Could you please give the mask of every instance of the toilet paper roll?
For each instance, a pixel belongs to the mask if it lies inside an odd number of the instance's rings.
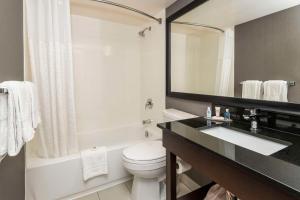
[[[186,172],[190,170],[192,168],[190,164],[187,163],[180,159],[177,159],[176,166],[176,170],[177,174],[181,174]]]

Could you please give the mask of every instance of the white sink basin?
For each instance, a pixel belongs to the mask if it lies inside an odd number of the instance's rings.
[[[278,143],[268,140],[253,136],[237,131],[229,129],[222,127],[216,127],[207,129],[200,131],[204,133],[223,140],[242,147],[256,152],[267,156],[275,153],[289,146],[287,145],[286,145]]]

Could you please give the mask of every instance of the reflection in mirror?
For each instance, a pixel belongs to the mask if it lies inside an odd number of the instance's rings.
[[[230,0],[226,1],[210,0],[171,22],[171,91],[174,92],[221,96],[263,100],[300,103],[300,90],[295,86],[300,79],[299,69],[300,65],[300,0]]]
[[[191,93],[215,95],[226,96],[233,96],[234,91],[233,84],[234,86],[233,77],[233,56],[234,34],[232,28],[225,29],[225,31],[216,27],[212,27],[200,24],[193,24],[174,21],[171,26],[172,32],[172,39],[171,43],[173,63],[172,66],[172,90],[178,92],[187,92]]]

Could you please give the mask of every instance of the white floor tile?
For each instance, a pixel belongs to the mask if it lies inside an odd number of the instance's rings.
[[[132,181],[130,181],[123,184],[118,185],[114,187],[98,192],[98,193],[99,194],[95,193],[75,200],[131,200],[130,190],[132,183]],[[191,191],[187,186],[182,183],[179,183],[177,197],[180,197],[186,194],[191,192]]]
[[[101,200],[131,200],[130,197],[130,193],[127,188],[125,184],[121,184],[121,185],[116,186],[112,188],[98,192],[98,194]]]
[[[86,196],[75,200],[99,200],[98,195],[97,193],[93,193],[93,194]]]

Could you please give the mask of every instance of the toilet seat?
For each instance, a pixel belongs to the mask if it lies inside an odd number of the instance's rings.
[[[167,159],[166,158],[165,156],[157,159],[149,160],[136,160],[130,159],[128,158],[123,155],[123,160],[126,162],[134,164],[142,165],[153,164],[163,162]]]
[[[158,163],[142,164],[138,164],[127,162],[125,161],[124,163],[124,167],[131,170],[140,171],[149,171],[156,170],[162,168],[164,168],[166,165],[166,161],[158,162]]]
[[[162,146],[162,142],[160,141],[151,141],[147,142],[144,142],[128,148],[123,151],[123,158],[125,167],[128,168],[135,170],[153,170],[165,167],[166,163],[166,151],[164,147]]]

